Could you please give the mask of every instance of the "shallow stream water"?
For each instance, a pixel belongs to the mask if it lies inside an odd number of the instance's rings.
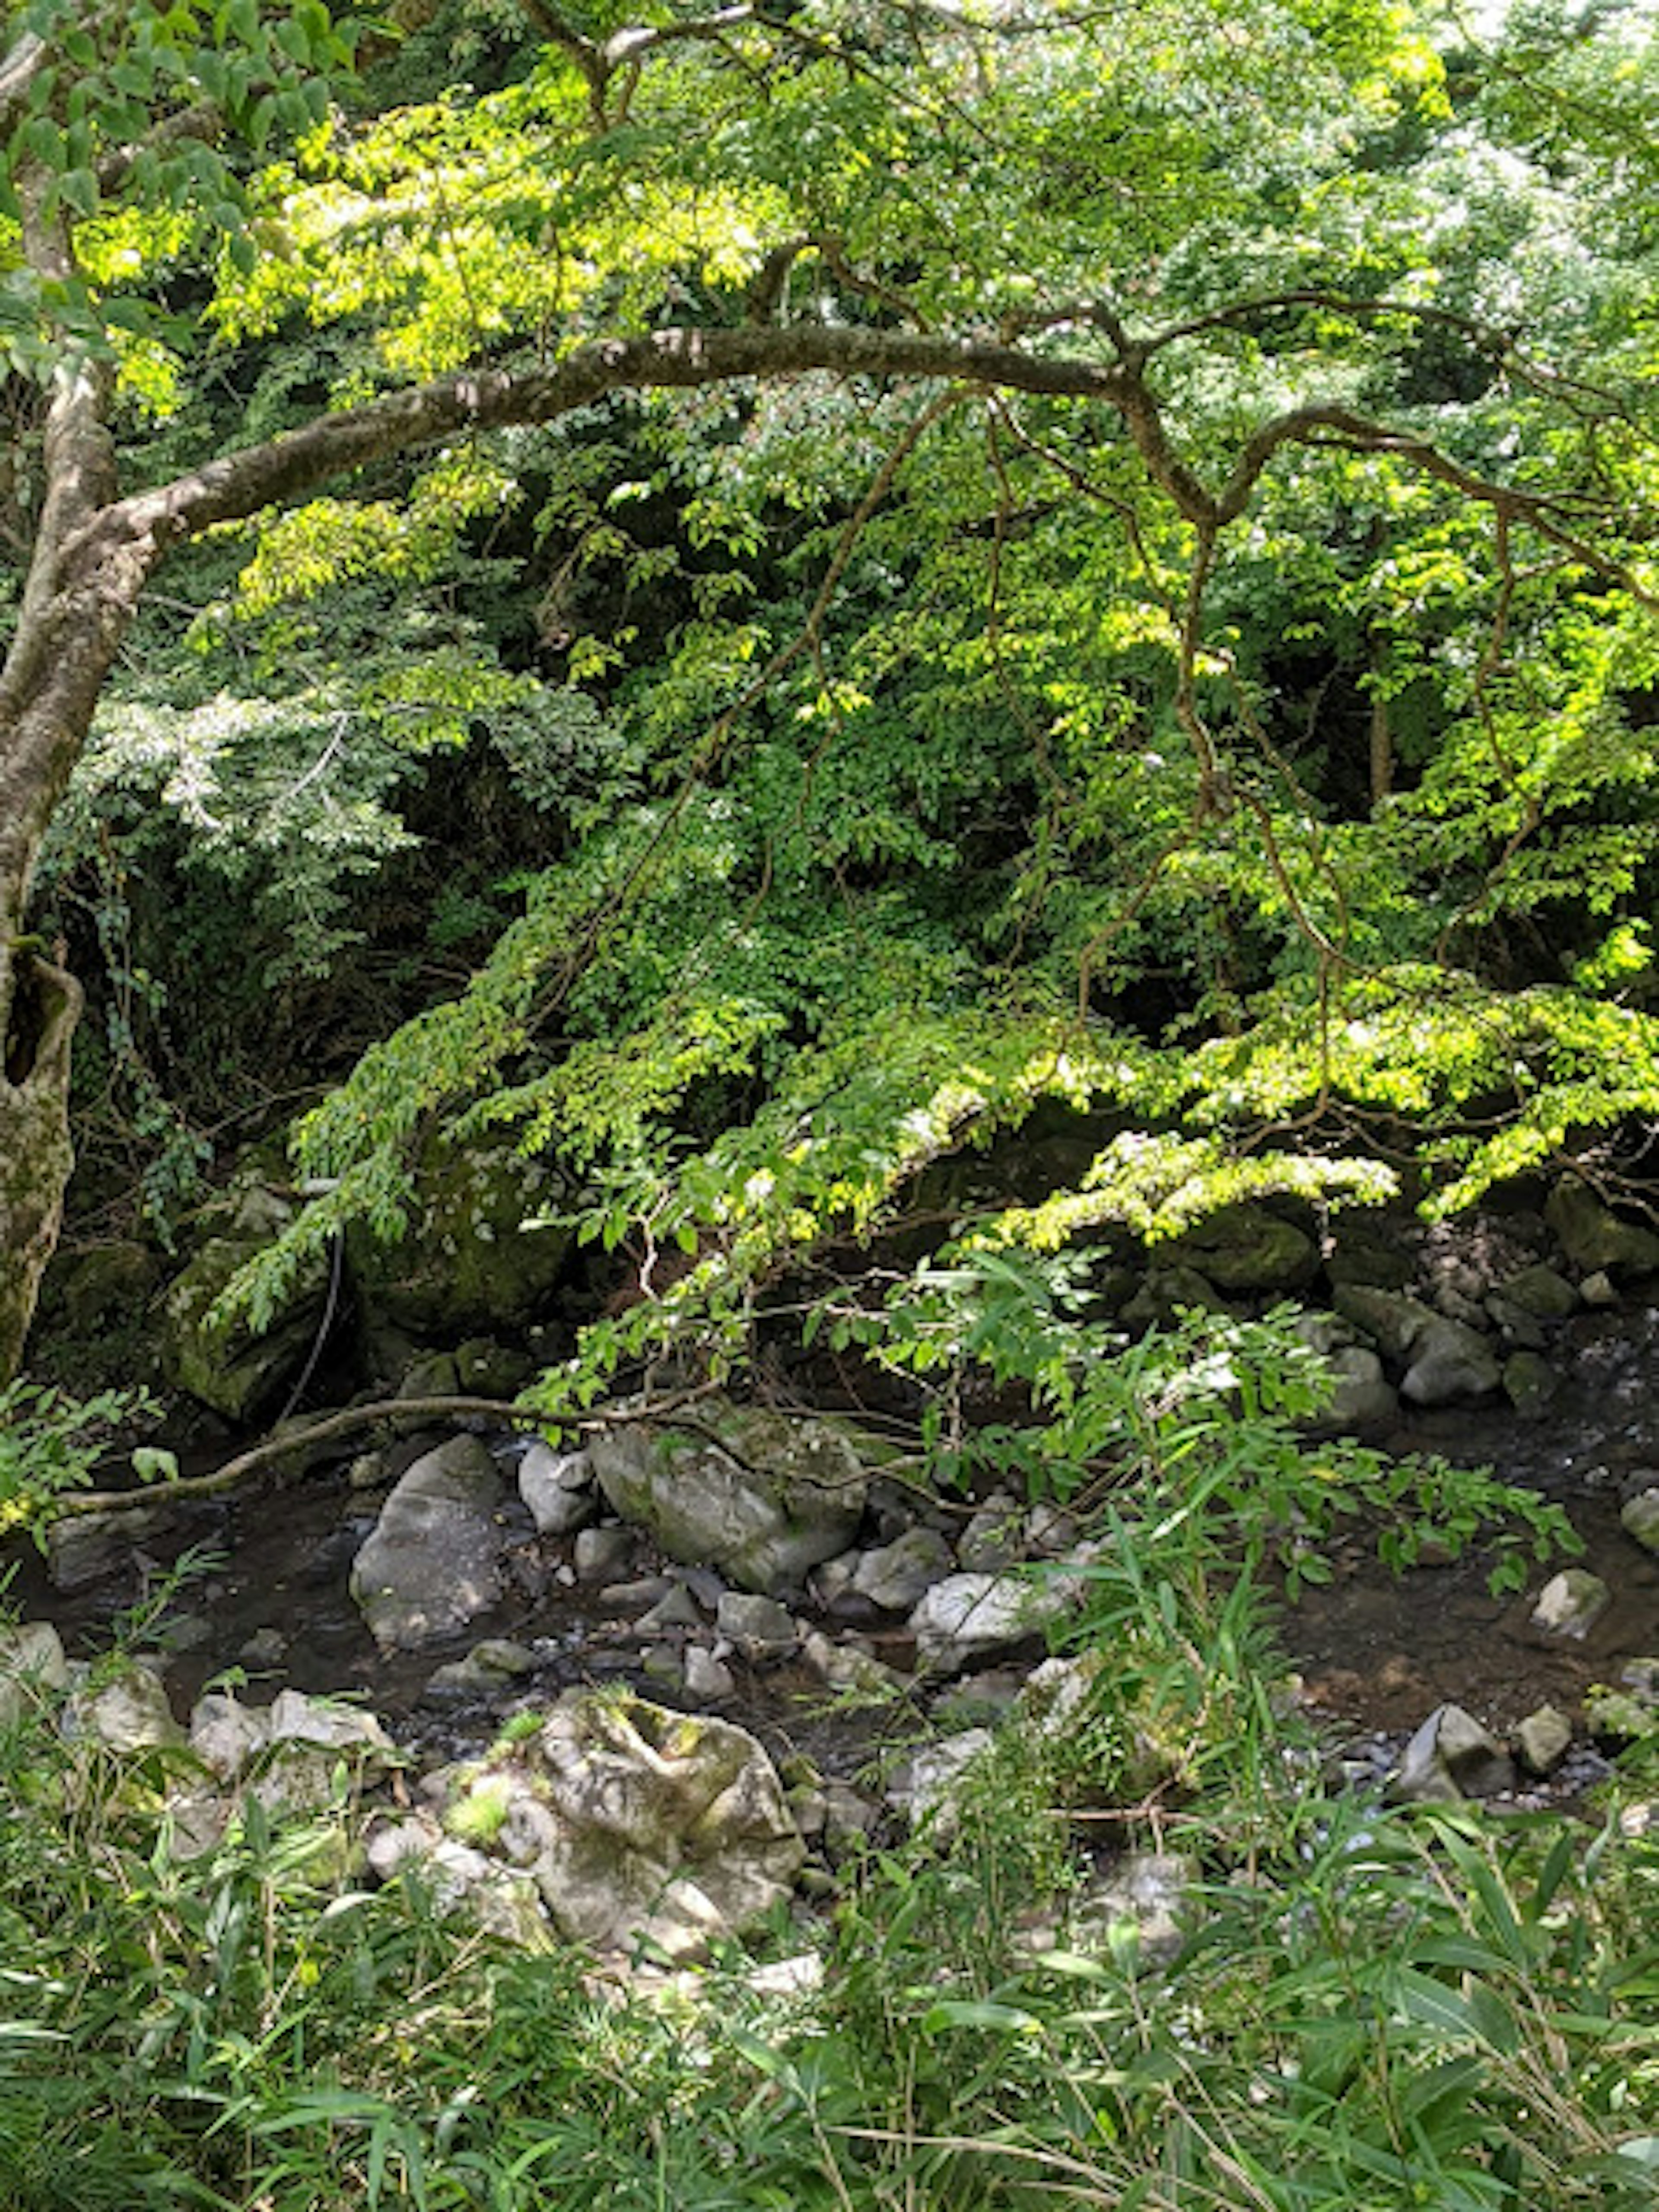
[[[1280,1640],[1303,1679],[1307,1705],[1334,1736],[1395,1736],[1449,1699],[1501,1732],[1546,1702],[1572,1714],[1591,1683],[1613,1680],[1629,1658],[1659,1656],[1659,1562],[1620,1528],[1618,1507],[1637,1469],[1659,1467],[1659,1312],[1629,1310],[1581,1314],[1564,1332],[1554,1354],[1566,1380],[1543,1416],[1527,1419],[1492,1403],[1413,1414],[1376,1443],[1483,1465],[1563,1504],[1586,1546],[1583,1563],[1609,1583],[1613,1602],[1581,1644],[1541,1636],[1528,1625],[1533,1597],[1549,1569],[1534,1569],[1523,1596],[1494,1600],[1481,1558],[1391,1576],[1358,1530],[1333,1552],[1334,1577],[1284,1613]],[[262,1703],[282,1686],[359,1697],[423,1751],[460,1753],[489,1735],[502,1707],[582,1682],[623,1678],[657,1692],[639,1671],[640,1641],[629,1620],[605,1612],[595,1593],[549,1583],[549,1563],[524,1523],[522,1591],[447,1645],[388,1656],[376,1650],[347,1590],[350,1560],[373,1525],[379,1499],[348,1492],[342,1466],[283,1485],[262,1484],[185,1512],[177,1532],[137,1554],[125,1575],[74,1594],[54,1590],[33,1554],[16,1555],[13,1597],[33,1617],[57,1620],[74,1648],[100,1649],[118,1613],[157,1585],[181,1547],[195,1547],[210,1561],[180,1586],[169,1608],[182,1639],[167,1678],[181,1711],[205,1684],[240,1669],[250,1700]],[[832,1712],[823,1688],[798,1668],[739,1669],[734,1717],[778,1751],[803,1750],[830,1771],[849,1774],[869,1751],[873,1723]],[[432,1699],[426,1688],[434,1668],[488,1636],[513,1636],[534,1650],[537,1670],[491,1698]],[[250,1641],[271,1630],[283,1639],[282,1656],[263,1664],[245,1656]]]

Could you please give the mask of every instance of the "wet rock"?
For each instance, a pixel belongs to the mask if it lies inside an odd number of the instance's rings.
[[[500,1516],[506,1496],[495,1464],[485,1446],[472,1435],[458,1435],[412,1464],[387,1498],[372,1534],[358,1552],[351,1572],[351,1593],[382,1650],[414,1649],[454,1633],[501,1598],[503,1539]]]
[[[1211,1284],[1224,1292],[1298,1289],[1310,1282],[1319,1267],[1319,1255],[1313,1239],[1304,1230],[1257,1201],[1247,1200],[1223,1206],[1169,1243],[1164,1249],[1178,1263],[1195,1268]]]
[[[1329,1354],[1326,1364],[1332,1381],[1331,1397],[1318,1416],[1319,1425],[1340,1433],[1382,1425],[1393,1420],[1398,1413],[1398,1394],[1386,1378],[1380,1356],[1370,1348],[1355,1345],[1341,1348]]]
[[[927,1589],[954,1570],[956,1562],[948,1542],[936,1530],[917,1526],[890,1544],[864,1553],[852,1578],[851,1589],[880,1610],[891,1613],[909,1612]]]
[[[1511,1352],[1502,1366],[1503,1386],[1517,1413],[1534,1419],[1542,1414],[1559,1392],[1561,1379],[1552,1364],[1532,1349],[1522,1349]]]
[[[130,1566],[134,1548],[166,1528],[171,1516],[164,1507],[139,1505],[64,1517],[52,1522],[46,1532],[48,1572],[55,1588],[69,1594],[117,1576]]]
[[[1644,1490],[1625,1504],[1620,1513],[1621,1523],[1627,1533],[1646,1549],[1659,1553],[1659,1486]]]
[[[1579,1285],[1580,1296],[1584,1304],[1593,1309],[1609,1309],[1620,1304],[1620,1292],[1607,1271],[1599,1270],[1585,1277]]]
[[[477,1643],[462,1659],[438,1667],[427,1683],[428,1693],[489,1695],[533,1670],[537,1662],[534,1652],[511,1639],[492,1638]]]
[[[240,1647],[237,1656],[245,1667],[258,1671],[271,1670],[280,1665],[287,1656],[289,1647],[287,1635],[274,1626],[265,1626],[252,1633]]]
[[[566,1936],[611,1950],[643,1944],[679,1961],[698,1955],[712,1942],[740,1932],[786,1899],[806,1855],[772,1764],[752,1736],[726,1722],[669,1712],[642,1699],[588,1692],[563,1700],[519,1754],[526,1781],[501,1832],[501,1846],[531,1872],[550,1913]]]
[[[1515,1741],[1523,1763],[1533,1774],[1541,1776],[1552,1773],[1561,1763],[1572,1744],[1572,1723],[1554,1706],[1546,1705],[1527,1717],[1515,1729]]]
[[[1582,1640],[1610,1602],[1611,1594],[1605,1582],[1587,1570],[1570,1567],[1549,1579],[1540,1592],[1530,1616],[1533,1628],[1551,1637]]]
[[[609,1583],[633,1557],[636,1540],[632,1530],[612,1524],[583,1529],[575,1537],[572,1557],[577,1579],[585,1585]]]
[[[519,1463],[517,1480],[520,1496],[530,1512],[538,1534],[559,1536],[584,1528],[597,1516],[598,1505],[593,1492],[593,1470],[586,1451],[559,1451],[539,1438],[531,1443]]]
[[[25,1622],[0,1628],[0,1729],[10,1729],[30,1710],[55,1701],[54,1693],[67,1690],[71,1677],[58,1629],[46,1622]]]
[[[269,1742],[269,1717],[265,1713],[245,1707],[231,1693],[212,1692],[201,1698],[192,1712],[189,1738],[192,1751],[222,1784],[232,1784],[240,1779]]]
[[[1007,1649],[1042,1632],[1047,1624],[1060,1617],[1077,1597],[1077,1585],[1073,1577],[957,1573],[932,1586],[912,1612],[907,1625],[915,1638],[920,1664],[933,1673],[956,1673],[981,1656]]]
[[[1399,1768],[1389,1785],[1388,1795],[1394,1802],[1454,1802],[1466,1796],[1487,1797],[1513,1788],[1516,1771],[1509,1753],[1478,1721],[1459,1706],[1449,1703],[1437,1708],[1420,1726],[1406,1746]]]
[[[181,1747],[187,1741],[185,1731],[173,1717],[165,1688],[157,1676],[141,1666],[131,1665],[101,1687],[78,1693],[69,1701],[73,1733],[94,1738],[116,1753],[129,1753],[148,1749]]]
[[[1659,1268],[1659,1233],[1619,1216],[1581,1177],[1568,1174],[1555,1185],[1546,1205],[1545,1218],[1571,1262],[1583,1273],[1645,1273]]]
[[[599,1436],[589,1449],[598,1479],[614,1511],[647,1531],[670,1556],[692,1564],[712,1565],[746,1590],[771,1596],[800,1585],[811,1567],[846,1549],[863,1516],[868,1486],[865,1471],[848,1437],[830,1425],[715,1400],[700,1411],[698,1428],[640,1422]]]
[[[1486,1395],[1501,1386],[1503,1372],[1486,1338],[1465,1323],[1435,1314],[1413,1339],[1407,1371],[1401,1385],[1401,1395],[1413,1403],[1428,1407]]]
[[[1539,1263],[1507,1278],[1500,1286],[1500,1295],[1504,1304],[1540,1322],[1553,1322],[1566,1319],[1578,1309],[1579,1294],[1571,1283],[1553,1268]]]
[[[793,1652],[799,1641],[799,1625],[785,1607],[771,1598],[732,1591],[722,1595],[716,1611],[716,1625],[720,1633],[747,1656],[754,1659],[777,1658]]]

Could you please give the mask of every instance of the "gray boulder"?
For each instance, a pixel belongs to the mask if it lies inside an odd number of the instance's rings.
[[[502,1532],[499,1516],[507,1497],[495,1462],[486,1447],[474,1436],[459,1434],[413,1463],[388,1496],[374,1531],[356,1555],[351,1574],[351,1593],[382,1649],[413,1649],[453,1634],[498,1601],[501,1595]]]
[[[72,1732],[94,1739],[117,1753],[130,1753],[150,1749],[183,1747],[186,1734],[173,1717],[165,1687],[156,1675],[137,1664],[129,1664],[102,1686],[78,1693],[69,1703]]]
[[[58,1630],[49,1623],[25,1622],[0,1629],[0,1729],[10,1729],[33,1706],[55,1699],[54,1694],[67,1690],[71,1677]]]
[[[396,1245],[382,1244],[361,1224],[348,1232],[347,1248],[355,1280],[377,1317],[415,1335],[455,1342],[475,1332],[518,1327],[528,1320],[557,1281],[570,1247],[572,1231],[553,1219],[568,1194],[557,1170],[546,1163],[524,1160],[510,1145],[453,1146],[440,1132],[428,1139],[413,1170],[409,1228]]]
[[[538,1437],[529,1445],[520,1462],[517,1480],[520,1498],[532,1516],[538,1534],[560,1536],[583,1528],[593,1520],[599,1510],[593,1492],[593,1469],[586,1451],[560,1451]]]
[[[956,1573],[931,1586],[914,1609],[907,1625],[916,1639],[918,1662],[930,1673],[957,1673],[979,1657],[1011,1648],[1039,1633],[1075,1603],[1080,1587],[1075,1577]]]
[[[729,1579],[751,1592],[775,1596],[800,1584],[811,1567],[845,1549],[863,1516],[868,1478],[849,1440],[832,1425],[714,1400],[700,1408],[697,1425],[641,1422],[620,1426],[597,1437],[589,1449],[597,1479],[615,1512],[648,1532],[665,1553],[688,1564],[716,1565]]]
[[[1547,1636],[1581,1641],[1611,1601],[1611,1593],[1604,1580],[1585,1569],[1572,1568],[1560,1571],[1545,1584],[1532,1610],[1531,1623],[1534,1629]]]
[[[531,1871],[548,1910],[565,1936],[612,1951],[644,1944],[678,1960],[700,1955],[711,1943],[736,1935],[786,1899],[806,1856],[776,1771],[759,1744],[744,1730],[715,1718],[673,1713],[634,1697],[583,1692],[560,1702],[540,1732],[515,1753],[514,1785],[495,1843],[501,1854]]]
[[[1620,1519],[1625,1530],[1638,1543],[1650,1551],[1659,1553],[1659,1487],[1649,1487],[1629,1499],[1621,1509]]]
[[[1659,1269],[1659,1233],[1620,1217],[1582,1178],[1569,1174],[1555,1185],[1547,1203],[1545,1218],[1571,1262],[1586,1274],[1613,1270],[1621,1273],[1646,1273]]]
[[[283,1194],[252,1181],[218,1211],[214,1232],[201,1244],[165,1294],[161,1351],[163,1370],[168,1380],[230,1420],[251,1423],[271,1410],[309,1352],[323,1315],[330,1272],[326,1257],[319,1253],[305,1266],[272,1322],[257,1333],[245,1321],[224,1326],[210,1321],[210,1314],[234,1274],[270,1245],[294,1218],[295,1208]]]
[[[1449,1703],[1436,1709],[1420,1726],[1407,1747],[1387,1793],[1395,1802],[1455,1802],[1466,1796],[1487,1797],[1514,1788],[1514,1761],[1492,1735],[1462,1708]]]
[[[1412,1343],[1409,1363],[1401,1387],[1402,1396],[1416,1405],[1434,1407],[1486,1395],[1501,1387],[1503,1370],[1486,1338],[1462,1322],[1434,1315]]]
[[[1319,1267],[1319,1253],[1312,1237],[1302,1228],[1256,1200],[1227,1204],[1170,1241],[1164,1249],[1172,1260],[1196,1269],[1212,1285],[1228,1292],[1297,1289],[1310,1282]]]
[[[884,1612],[908,1612],[927,1589],[952,1571],[956,1564],[948,1541],[936,1530],[918,1525],[890,1543],[864,1553],[850,1582],[853,1591]]]

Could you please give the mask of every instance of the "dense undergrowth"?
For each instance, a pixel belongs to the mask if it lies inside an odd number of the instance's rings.
[[[616,2212],[1079,2206],[1311,2212],[1431,2206],[1457,2212],[1647,2205],[1659,2167],[1658,1835],[1616,1806],[1576,1819],[1384,1807],[1334,1791],[1278,1678],[1270,1628],[1283,1559],[1308,1571],[1333,1510],[1386,1510],[1369,1454],[1293,1439],[1298,1377],[1249,1329],[1222,1346],[1212,1323],[1207,1365],[1188,1334],[1150,1341],[1115,1369],[1115,1407],[1136,1433],[1073,1643],[1097,1656],[1085,1702],[1059,1729],[1012,1723],[949,1807],[915,1835],[847,1863],[830,1909],[762,1933],[754,1954],[821,1958],[822,1981],[790,1997],[757,1989],[739,1954],[629,1996],[567,1947],[514,1953],[440,1910],[415,1874],[378,1890],[358,1886],[347,1773],[328,1812],[278,1819],[249,1799],[217,1847],[181,1857],[167,1798],[184,1754],[118,1759],[26,1706],[0,1741],[11,1814],[0,1833],[0,2197],[12,2212],[132,2212],[145,2205],[309,2212],[394,2205],[526,2212],[583,2201]],[[1173,1964],[1144,1959],[1127,1921],[1083,1932],[1092,1861],[1149,1841],[1189,1860],[1185,1948]],[[1485,1480],[1431,1466],[1416,1469],[1407,1526],[1474,1535],[1513,1498]],[[1529,1539],[1546,1547],[1561,1529],[1534,1504]]]

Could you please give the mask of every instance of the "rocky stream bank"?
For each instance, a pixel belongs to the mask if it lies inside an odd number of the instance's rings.
[[[179,1849],[201,1848],[250,1791],[267,1802],[319,1803],[349,1771],[364,1869],[378,1878],[418,1860],[441,1897],[525,1942],[575,1939],[608,1954],[684,1960],[769,1913],[834,1893],[839,1868],[872,1840],[950,1817],[951,1799],[999,1729],[1062,1729],[1112,1699],[1110,1646],[1054,1661],[1047,1648],[1085,1608],[1104,1546],[1085,1511],[1024,1506],[1006,1493],[941,1499],[899,1480],[854,1408],[751,1404],[699,1387],[663,1409],[641,1404],[574,1452],[487,1418],[391,1437],[369,1450],[296,1452],[261,1485],[186,1505],[155,1498],[56,1526],[45,1564],[20,1559],[13,1593],[28,1617],[0,1652],[0,1705],[45,1695],[64,1726],[130,1755],[164,1754]],[[1605,1772],[1607,1754],[1659,1717],[1659,1239],[1570,1179],[1542,1206],[1444,1231],[1379,1234],[1373,1221],[1322,1247],[1304,1223],[1264,1206],[1239,1207],[1146,1264],[1116,1293],[1127,1327],[1187,1306],[1249,1312],[1293,1294],[1305,1343],[1328,1364],[1335,1395],[1326,1424],[1387,1448],[1485,1462],[1565,1507],[1586,1552],[1510,1600],[1489,1595],[1481,1559],[1428,1558],[1399,1578],[1380,1568],[1360,1529],[1333,1552],[1333,1578],[1285,1613],[1282,1638],[1328,1759],[1358,1786],[1520,1806],[1571,1800]],[[1164,1854],[1091,1850],[1087,1909],[1128,1911],[1164,1942],[1186,1868]],[[532,1296],[515,1288],[498,1338],[401,1346],[400,1385],[412,1395],[520,1362]],[[173,1371],[204,1375],[188,1268],[168,1296]],[[135,1659],[115,1673],[87,1665],[117,1610],[138,1607]],[[223,1354],[246,1404],[252,1343]],[[190,1267],[228,1265],[210,1242]]]

